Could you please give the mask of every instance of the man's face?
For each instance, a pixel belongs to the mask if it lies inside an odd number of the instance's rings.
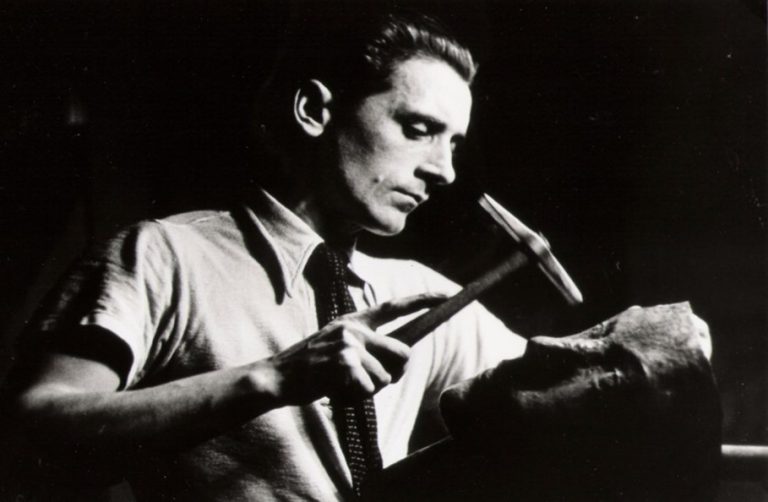
[[[468,128],[471,105],[471,93],[467,83],[447,63],[429,58],[415,57],[398,64],[389,78],[389,87],[384,91],[366,97],[351,110],[337,114],[331,126],[335,166],[327,180],[325,202],[355,231],[362,229],[381,235],[395,235],[404,228],[407,215],[427,199],[435,186],[449,184],[454,180],[453,153],[457,145],[464,137]]]

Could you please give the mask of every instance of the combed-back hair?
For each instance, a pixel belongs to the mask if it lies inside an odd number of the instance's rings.
[[[415,57],[432,58],[450,65],[470,85],[478,68],[469,49],[460,43],[447,27],[433,17],[411,10],[394,7],[389,3],[364,1],[350,2],[301,2],[293,14],[293,19],[275,69],[259,93],[257,118],[261,136],[268,144],[281,150],[295,145],[297,130],[292,113],[293,97],[301,84],[310,79],[318,79],[332,91],[336,107],[352,106],[360,99],[388,88],[390,75],[399,63]]]

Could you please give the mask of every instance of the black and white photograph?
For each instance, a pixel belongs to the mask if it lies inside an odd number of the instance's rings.
[[[768,108],[766,4],[764,0],[260,0],[184,1],[13,0],[0,3],[0,453],[0,502],[305,501],[768,501]]]

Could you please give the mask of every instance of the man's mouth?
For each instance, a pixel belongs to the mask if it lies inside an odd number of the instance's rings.
[[[406,196],[413,200],[416,206],[421,204],[426,201],[428,197],[424,194],[417,193],[402,189],[395,189],[396,192]]]

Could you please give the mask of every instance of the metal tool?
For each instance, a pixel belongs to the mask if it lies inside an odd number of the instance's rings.
[[[537,234],[527,227],[488,195],[484,193],[479,200],[480,204],[516,243],[518,248],[479,277],[468,284],[459,292],[425,313],[393,331],[390,336],[412,346],[460,310],[503,279],[527,263],[535,263],[538,267],[557,288],[570,304],[574,305],[583,302],[581,293],[564,269],[552,254],[547,243]]]

